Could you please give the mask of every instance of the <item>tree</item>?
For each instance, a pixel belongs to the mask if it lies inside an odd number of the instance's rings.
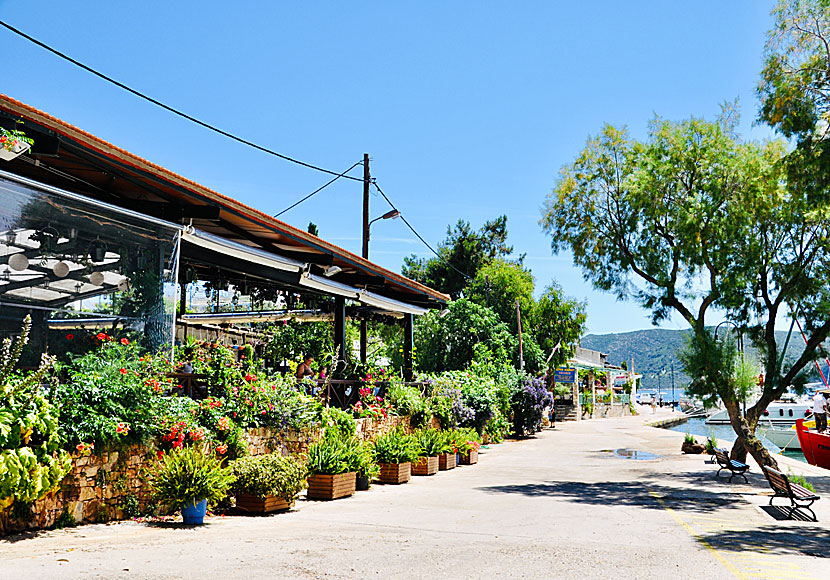
[[[620,299],[632,297],[651,312],[655,324],[676,311],[687,321],[701,350],[710,339],[705,320],[716,309],[745,328],[762,351],[768,379],[757,402],[742,414],[738,394],[714,360],[698,368],[699,386],[717,394],[726,407],[738,437],[732,457],[743,458],[748,450],[759,464],[777,465],[754,435],[757,422],[769,402],[782,393],[809,361],[817,343],[828,335],[827,256],[826,209],[810,212],[803,196],[784,187],[783,165],[784,147],[779,141],[763,144],[741,143],[733,133],[734,117],[725,116],[714,124],[697,119],[676,123],[654,119],[646,142],[631,140],[625,132],[606,125],[600,135],[591,139],[573,164],[564,167],[551,195],[547,199],[541,224],[551,237],[553,252],[570,249],[576,263],[596,288],[615,292]],[[809,316],[810,343],[805,353],[788,369],[783,369],[774,334],[775,319],[786,305],[800,303]]]
[[[535,284],[531,271],[516,263],[497,258],[481,267],[467,286],[464,292],[466,297],[477,304],[491,308],[510,329],[513,334],[517,334],[518,329],[517,322],[516,304],[518,301],[522,316],[523,331],[532,335],[530,318],[535,308],[533,293]]]
[[[497,258],[509,255],[513,251],[512,247],[506,245],[507,232],[506,227],[507,217],[503,215],[492,221],[486,222],[478,232],[473,231],[469,222],[460,219],[455,227],[447,230],[447,238],[438,245],[438,257],[428,259],[418,258],[413,255],[404,259],[404,266],[402,271],[404,275],[456,298],[460,296],[469,279],[474,277],[481,266]]]
[[[492,310],[464,298],[450,302],[443,314],[432,311],[420,317],[415,326],[415,344],[419,371],[440,372],[451,370],[464,370],[475,364],[480,368],[489,368],[495,371],[508,364],[517,341],[510,333],[507,327]]]
[[[535,337],[546,360],[550,356],[547,365],[547,369],[554,369],[565,364],[575,351],[575,346],[585,331],[586,315],[585,304],[566,297],[561,288],[553,281],[546,289],[537,302],[533,318]],[[559,348],[553,353],[558,344]]]

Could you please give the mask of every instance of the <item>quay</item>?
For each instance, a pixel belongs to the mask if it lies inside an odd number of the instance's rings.
[[[470,578],[588,578],[687,579],[826,578],[830,570],[830,472],[780,456],[781,470],[804,474],[824,499],[814,506],[819,523],[782,519],[781,511],[767,507],[771,492],[759,469],[752,463],[748,485],[714,478],[717,467],[708,463],[708,456],[680,454],[683,434],[650,426],[654,421],[672,418],[667,410],[638,416],[561,423],[527,440],[511,441],[482,450],[480,462],[397,486],[374,485],[369,491],[335,502],[299,501],[291,512],[263,517],[215,516],[202,528],[132,522],[111,523],[8,537],[0,540],[0,579],[73,578],[198,578],[227,576],[253,578]],[[650,454],[658,457],[648,460],[626,459]]]

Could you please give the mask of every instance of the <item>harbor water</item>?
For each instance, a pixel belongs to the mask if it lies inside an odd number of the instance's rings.
[[[730,425],[705,425],[705,418],[690,418],[686,422],[667,428],[671,430],[684,433],[689,433],[699,438],[699,443],[704,443],[703,439],[707,438],[711,435],[722,441],[734,442],[736,438],[735,432]],[[776,454],[780,454],[801,461],[806,462],[801,451],[783,451],[758,433],[759,438],[763,443],[767,449]]]

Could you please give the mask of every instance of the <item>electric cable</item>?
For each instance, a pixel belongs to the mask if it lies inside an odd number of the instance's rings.
[[[415,229],[406,219],[404,216],[395,206],[379,186],[375,179],[371,182],[381,195],[393,209],[399,211],[399,217],[419,240],[437,257],[449,266],[453,270],[463,277],[466,280],[470,280],[471,276],[461,271],[457,268],[448,260],[434,249]]]
[[[362,164],[364,160],[360,160],[351,166],[350,168],[333,178],[325,184],[288,207],[275,215],[274,217],[278,217],[315,195],[333,183],[341,177],[347,176],[345,175],[357,166]]]
[[[247,140],[194,117],[140,92],[100,72],[51,47],[1,20],[0,25],[12,32],[65,60],[110,83],[174,114],[214,132],[248,146],[284,160],[314,170],[336,176],[342,176],[334,171],[293,158]],[[346,178],[355,181],[364,181],[360,178],[346,175],[341,175]]]

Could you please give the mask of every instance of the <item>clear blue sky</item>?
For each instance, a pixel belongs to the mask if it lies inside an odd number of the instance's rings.
[[[764,127],[753,127],[757,106],[755,92],[772,1],[753,0],[682,2],[659,0],[631,2],[261,2],[45,2],[0,0],[0,19],[116,79],[207,122],[288,155],[341,172],[369,152],[373,177],[414,226],[433,246],[444,238],[447,226],[462,217],[476,226],[503,213],[508,216],[509,241],[534,272],[538,292],[554,278],[570,296],[587,301],[589,332],[620,332],[651,327],[646,311],[590,288],[566,255],[553,256],[538,223],[542,203],[559,171],[606,122],[626,126],[640,138],[654,113],[669,119],[716,115],[723,100],[741,99],[743,134],[757,138],[771,135]],[[4,53],[0,76],[0,91],[56,116],[132,152],[273,215],[326,182],[328,177],[252,150],[171,115],[0,29]],[[360,254],[362,185],[342,180],[281,217],[303,230],[311,220],[318,225],[322,237]],[[406,254],[430,255],[398,219],[373,224],[370,259],[398,272]],[[377,195],[371,199],[373,218],[390,209]],[[681,322],[671,320],[665,327],[682,328]]]

